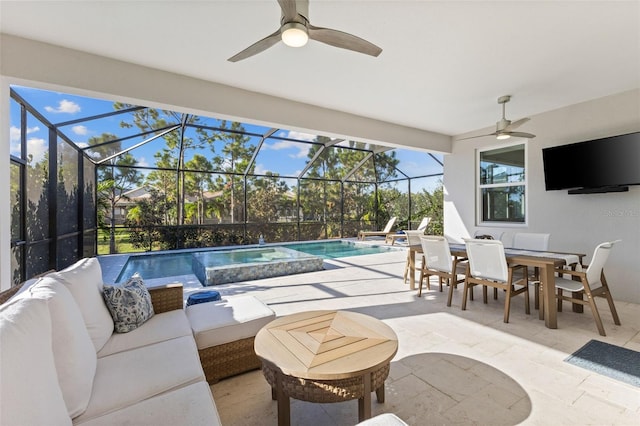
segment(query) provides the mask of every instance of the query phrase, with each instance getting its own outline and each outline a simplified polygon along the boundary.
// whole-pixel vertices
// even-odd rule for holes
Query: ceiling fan
[[[293,47],[300,47],[305,45],[309,39],[315,40],[333,46],[377,57],[382,52],[381,48],[361,38],[338,30],[316,27],[310,24],[309,17],[309,0],[278,0],[282,12],[280,26],[278,30],[228,59],[231,62],[236,62],[257,54],[271,47],[281,40],[287,45]]]
[[[476,138],[490,136],[496,136],[497,139],[501,140],[511,138],[509,137],[535,138],[535,134],[512,131],[531,119],[529,118],[523,118],[513,122],[505,118],[505,104],[510,101],[511,97],[509,94],[498,98],[498,103],[502,105],[502,117],[496,124],[496,131],[489,134],[474,136],[460,139],[458,140],[463,140]]]

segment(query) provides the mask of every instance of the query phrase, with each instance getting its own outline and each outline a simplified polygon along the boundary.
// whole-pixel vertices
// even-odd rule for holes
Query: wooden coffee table
[[[398,344],[395,332],[384,323],[367,315],[345,311],[309,311],[295,314],[276,319],[261,329],[256,336],[254,346],[256,354],[262,361],[263,374],[272,388],[272,397],[278,401],[278,425],[290,425],[290,398],[319,403],[337,402],[358,399],[359,422],[371,417],[371,392],[375,390],[378,402],[384,402],[384,382],[388,376],[391,360],[397,351]]]

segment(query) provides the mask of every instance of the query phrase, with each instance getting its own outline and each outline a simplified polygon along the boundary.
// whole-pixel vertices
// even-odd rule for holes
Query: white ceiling
[[[310,23],[348,32],[382,46],[383,54],[375,58],[312,41],[303,48],[289,48],[280,43],[256,56],[235,64],[226,59],[279,28],[280,10],[276,0],[190,1],[4,1],[0,1],[0,31],[146,66],[411,127],[454,136],[493,125],[502,114],[496,98],[507,93],[514,97],[507,107],[507,118],[516,119],[640,87],[640,1],[377,1],[369,0],[347,1],[310,0]],[[527,131],[525,123],[519,130]]]

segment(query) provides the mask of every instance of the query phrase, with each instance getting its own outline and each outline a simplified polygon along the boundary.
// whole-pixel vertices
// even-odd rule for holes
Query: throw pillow
[[[121,286],[115,285],[104,285],[103,294],[106,304],[113,318],[115,331],[119,333],[127,333],[139,327],[154,315],[153,306],[151,301],[151,297],[141,277],[137,276],[133,276]]]

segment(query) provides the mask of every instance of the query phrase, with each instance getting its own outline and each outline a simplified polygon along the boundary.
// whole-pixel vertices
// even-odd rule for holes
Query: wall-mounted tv
[[[568,189],[570,194],[614,192],[628,191],[628,185],[640,185],[640,132],[633,133],[565,145],[546,148],[542,149],[546,190],[557,190]]]

